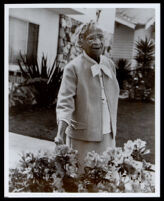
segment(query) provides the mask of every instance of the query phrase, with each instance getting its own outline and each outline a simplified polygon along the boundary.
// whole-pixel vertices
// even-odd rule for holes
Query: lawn
[[[138,138],[147,141],[147,147],[152,152],[146,156],[146,161],[147,160],[153,163],[155,162],[155,107],[154,103],[131,102],[127,100],[119,100],[118,112],[117,135],[116,140],[117,146],[122,146],[128,140],[134,140]],[[57,131],[57,126],[56,122],[55,109],[49,109],[27,108],[29,109],[12,112],[10,112],[9,119],[9,131],[20,134],[48,140],[53,141]]]

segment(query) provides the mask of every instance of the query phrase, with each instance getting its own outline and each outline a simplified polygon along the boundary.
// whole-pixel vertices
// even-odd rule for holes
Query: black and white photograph
[[[147,197],[160,197],[160,71],[160,3],[130,4],[80,4],[71,4],[5,4],[5,67],[5,103],[4,158],[5,178],[4,189],[5,197]]]

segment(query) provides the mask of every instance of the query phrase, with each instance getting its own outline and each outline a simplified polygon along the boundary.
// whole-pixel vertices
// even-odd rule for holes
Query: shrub
[[[54,153],[40,152],[36,155],[32,153],[27,153],[21,157],[20,166],[15,169],[10,169],[9,191],[12,192],[120,192],[124,193],[129,192],[155,192],[152,164],[148,163],[144,160],[144,155],[149,153],[149,150],[146,150],[146,142],[139,139],[132,141],[128,141],[123,148],[119,147],[114,149],[107,149],[104,153],[100,155],[93,151],[88,153],[85,159],[84,172],[79,175],[78,169],[79,165],[77,151],[72,149],[65,145],[56,146]]]
[[[150,68],[154,60],[154,50],[155,46],[153,41],[150,38],[149,40],[146,36],[145,40],[141,39],[137,41],[136,42],[135,44],[136,56],[134,57],[137,62],[140,68],[141,66],[142,70],[143,71],[144,71],[148,68]]]
[[[30,57],[26,56],[22,56],[21,52],[20,55],[20,59],[18,59],[18,64],[22,73],[22,75],[25,79],[23,83],[21,83],[20,87],[28,87],[33,95],[35,100],[36,104],[40,106],[48,106],[52,104],[56,100],[61,81],[62,76],[63,72],[58,66],[55,59],[51,68],[47,68],[47,57],[44,56],[44,53],[41,59],[41,63],[40,68],[38,64],[37,58],[32,56]]]
[[[147,101],[150,101],[153,94],[155,75],[154,69],[147,69],[145,73],[145,78],[143,75],[141,68],[140,68],[133,71],[133,75],[129,81],[129,98],[131,99]]]
[[[137,41],[136,40],[135,46],[136,54],[134,58],[137,62],[137,68],[134,73],[135,74],[132,80],[131,89],[129,90],[130,92],[130,98],[135,99],[137,99],[149,101],[153,95],[154,91],[153,92],[154,88],[155,73],[154,69],[152,69],[153,64],[154,66],[154,50],[155,46],[153,41],[151,39],[145,38],[145,40],[141,39]]]
[[[117,68],[116,69],[116,73],[118,81],[120,88],[121,89],[125,88],[123,86],[124,81],[127,80],[128,82],[129,78],[129,68],[130,64],[128,63],[127,59],[121,59],[123,58],[119,59],[116,61]]]
[[[10,108],[13,107],[17,106],[22,107],[20,106],[27,105],[25,106],[35,104],[35,100],[34,96],[32,92],[29,88],[30,87],[25,86],[21,85],[23,84],[11,83],[11,88],[9,90],[9,106]]]
[[[77,153],[76,151],[68,148],[68,147],[64,145],[56,148],[54,153],[43,152],[39,151],[35,156],[33,153],[26,153],[21,156],[20,165],[18,168],[10,170],[10,179],[9,184],[10,186],[9,191],[12,192],[52,192],[57,191],[64,192],[66,188],[69,191],[76,190],[76,185],[73,185],[75,179],[77,175],[77,166],[78,166],[76,157]]]

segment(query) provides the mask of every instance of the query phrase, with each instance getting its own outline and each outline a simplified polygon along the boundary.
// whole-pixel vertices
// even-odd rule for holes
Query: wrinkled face
[[[97,58],[102,54],[104,46],[104,36],[103,32],[100,28],[94,27],[92,27],[92,28],[87,34],[84,38],[82,47],[89,56],[94,59]]]

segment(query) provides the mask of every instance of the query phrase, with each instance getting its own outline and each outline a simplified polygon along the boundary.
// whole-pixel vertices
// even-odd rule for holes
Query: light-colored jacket
[[[87,59],[83,53],[76,58],[66,65],[64,71],[61,86],[59,91],[56,111],[57,115],[57,121],[65,119],[69,122],[69,126],[67,127],[66,134],[73,138],[86,141],[102,141],[102,109],[101,90],[99,76],[92,77],[91,67],[95,64],[95,61],[91,59]],[[112,75],[112,79],[103,73],[104,88],[106,96],[111,118],[111,125],[114,138],[116,135],[117,113],[118,103],[119,90],[119,86],[116,77],[116,72],[114,64],[111,60],[104,56],[102,56],[102,64],[108,67]]]

